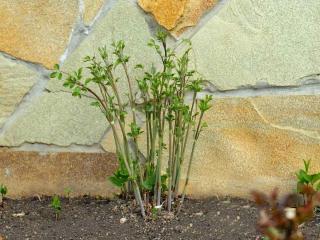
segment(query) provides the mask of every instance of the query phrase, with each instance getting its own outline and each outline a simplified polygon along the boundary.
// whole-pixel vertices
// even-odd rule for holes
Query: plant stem
[[[146,216],[144,205],[142,200],[140,191],[138,183],[137,183],[135,179],[133,182],[134,187],[133,185],[135,197],[139,205],[141,210],[141,214],[144,219]]]
[[[168,204],[168,209],[169,213],[171,211],[172,203],[172,122],[173,121],[169,120],[169,152],[168,169],[168,199],[167,206]],[[171,114],[170,112],[169,115]]]
[[[200,132],[200,128],[204,112],[201,112],[200,117],[198,123],[197,129],[195,133],[195,135],[193,141],[192,148],[189,161],[188,168],[187,172],[186,179],[182,193],[182,196],[180,204],[178,211],[178,213],[179,213],[184,202],[185,197],[186,193],[186,189],[189,183],[190,174],[191,172],[191,168],[193,160],[194,152],[196,145]]]

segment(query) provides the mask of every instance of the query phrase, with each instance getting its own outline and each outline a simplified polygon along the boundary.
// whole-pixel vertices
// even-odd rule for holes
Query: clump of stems
[[[206,125],[203,118],[205,113],[210,107],[211,96],[207,96],[202,99],[198,99],[198,94],[202,89],[202,80],[198,78],[195,70],[190,70],[189,61],[189,56],[191,49],[190,41],[185,41],[186,49],[181,56],[177,56],[174,50],[168,47],[166,42],[167,34],[159,31],[155,39],[151,39],[148,45],[153,48],[161,61],[161,67],[157,68],[153,64],[147,71],[141,63],[134,67],[144,73],[142,78],[133,79],[130,73],[128,64],[129,56],[125,55],[125,44],[122,40],[112,44],[113,50],[110,55],[105,46],[98,49],[99,56],[86,56],[83,61],[88,64],[85,69],[90,73],[90,77],[83,77],[82,67],[73,73],[63,73],[60,69],[59,65],[55,65],[55,71],[51,74],[52,78],[63,79],[63,74],[65,74],[64,86],[70,88],[74,97],[89,96],[95,99],[92,105],[98,107],[104,115],[112,130],[116,148],[116,152],[119,162],[119,168],[110,179],[116,186],[120,187],[125,196],[134,196],[139,206],[143,217],[161,209],[166,208],[169,212],[173,210],[172,203],[181,198],[180,207],[183,202],[188,184],[195,150],[200,134]],[[118,81],[127,81],[128,94],[125,98],[119,90]],[[183,164],[187,164],[187,172],[181,191],[179,187],[181,183],[181,172]],[[119,67],[124,74],[124,79],[119,79],[117,75]],[[138,122],[138,114],[143,116],[145,123],[141,125]],[[138,140],[143,134],[147,141],[143,144]],[[191,102],[186,102],[187,94],[191,95]],[[132,122],[128,120],[128,111],[132,116]],[[134,90],[137,85],[138,91]]]

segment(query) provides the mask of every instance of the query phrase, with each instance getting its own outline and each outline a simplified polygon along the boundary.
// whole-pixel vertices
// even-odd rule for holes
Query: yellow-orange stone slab
[[[2,0],[0,3],[0,50],[18,58],[33,62],[40,63],[49,68],[52,68],[53,64],[57,62],[64,51],[68,43],[72,28],[78,15],[79,9],[78,0],[23,0]]]
[[[195,26],[199,21],[202,15],[210,9],[217,4],[218,0],[189,0],[186,5],[184,12],[182,16],[175,27],[171,32],[174,36],[178,36],[184,32],[189,27]]]
[[[320,152],[320,108],[318,96],[272,96],[268,97],[240,98],[221,99],[215,100],[212,108],[205,117],[208,127],[201,135],[196,153],[189,191],[193,196],[209,196],[213,194],[248,196],[251,190],[256,189],[267,192],[274,188],[278,187],[282,193],[294,191],[296,186],[295,173],[298,169],[303,167],[303,159],[312,159],[312,172],[320,171],[320,164],[319,160]]]
[[[265,96],[259,97],[215,99],[212,107],[204,117],[209,126],[201,134],[195,153],[188,191],[193,197],[208,197],[218,195],[228,195],[248,197],[251,190],[261,190],[266,192],[278,187],[282,193],[292,192],[296,188],[295,172],[303,166],[303,159],[312,159],[312,172],[320,171],[320,114],[320,96]],[[112,136],[100,143],[106,150],[113,151]],[[139,144],[145,154],[146,136],[142,134]],[[163,163],[167,162],[167,155],[166,151],[163,156]],[[185,169],[181,179],[185,178]],[[191,146],[186,149],[191,150]]]
[[[177,22],[183,14],[185,6],[186,6],[187,0],[139,0],[139,5],[147,12],[148,12],[152,13],[155,17],[158,23],[163,26],[167,29],[170,30],[174,28],[176,26]]]
[[[185,31],[188,27],[195,26],[198,22],[203,14],[209,9],[213,7],[219,0],[139,0],[139,4],[145,11],[153,14],[157,22],[171,32],[174,36],[178,36]]]
[[[72,188],[72,196],[82,196],[86,194],[94,196],[113,197],[118,190],[108,180],[117,167],[117,161],[114,155],[109,153],[95,153],[73,152],[50,152],[52,153],[3,150],[0,147],[0,182],[6,185],[9,189],[8,196],[15,198],[57,194],[65,196],[64,189],[68,188]]]

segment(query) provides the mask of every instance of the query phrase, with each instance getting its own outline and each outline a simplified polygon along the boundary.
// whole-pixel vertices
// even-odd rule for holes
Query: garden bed
[[[50,198],[40,198],[17,200],[6,200],[4,209],[0,209],[0,234],[8,240],[15,239],[47,239],[84,239],[88,240],[95,239],[136,239],[206,239],[245,240],[256,239],[259,235],[254,228],[258,213],[257,209],[251,201],[234,198],[195,200],[187,200],[183,209],[177,219],[170,219],[169,215],[160,216],[158,219],[145,221],[141,218],[138,212],[131,212],[130,203],[120,200],[107,201],[107,200],[84,197],[69,200],[62,198],[62,210],[60,219],[56,222],[54,213],[50,206]],[[320,216],[302,227],[307,240],[320,240]],[[25,216],[13,216],[24,212]]]

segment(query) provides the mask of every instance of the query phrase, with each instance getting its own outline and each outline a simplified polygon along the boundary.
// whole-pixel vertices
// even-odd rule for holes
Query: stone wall
[[[316,0],[220,0],[71,0],[21,0],[0,0],[0,113],[0,183],[8,184],[10,196],[16,197],[46,194],[62,193],[65,187],[73,187],[75,195],[87,194],[111,196],[115,190],[106,179],[117,166],[113,153],[112,136],[109,128],[100,112],[89,106],[90,100],[84,97],[80,100],[73,97],[61,87],[61,83],[48,78],[54,63],[60,63],[64,71],[70,71],[80,66],[80,61],[84,56],[94,53],[100,45],[109,45],[113,40],[124,39],[127,44],[127,52],[133,63],[149,64],[157,61],[151,49],[147,48],[146,43],[160,27],[170,32],[170,43],[172,47],[178,46],[183,38],[190,38],[193,45],[193,63],[209,84],[205,92],[214,96],[213,107],[206,117],[209,124],[208,131],[203,133],[196,156],[189,192],[196,197],[219,195],[247,196],[251,189],[269,190],[277,186],[284,192],[294,189],[294,172],[301,167],[303,159],[312,159],[313,171],[320,170],[320,14],[320,2]]]

